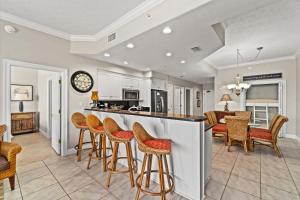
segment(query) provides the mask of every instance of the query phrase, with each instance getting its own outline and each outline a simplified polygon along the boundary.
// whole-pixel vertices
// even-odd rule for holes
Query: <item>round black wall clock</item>
[[[72,74],[71,79],[71,84],[74,89],[79,92],[84,93],[85,93],[91,90],[93,87],[94,82],[92,76],[88,73],[84,71],[76,71],[76,72]]]

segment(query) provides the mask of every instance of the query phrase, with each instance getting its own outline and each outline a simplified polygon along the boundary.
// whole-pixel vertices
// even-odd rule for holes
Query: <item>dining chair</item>
[[[251,111],[235,111],[235,116],[247,117],[249,120],[250,122],[251,116]]]
[[[244,116],[226,116],[225,118],[226,124],[228,131],[228,151],[230,151],[230,148],[233,142],[242,142],[242,143],[244,147],[244,150],[247,154],[248,150],[248,143],[249,139],[248,134],[248,126],[249,118]]]
[[[218,122],[216,115],[214,111],[210,111],[205,113],[204,113],[208,120],[208,123],[211,125],[213,125],[212,132],[213,136],[216,137],[224,137],[224,143],[226,147],[227,145],[228,140],[227,137],[227,128],[226,124],[222,124]]]
[[[281,115],[274,117],[273,125],[270,132],[268,129],[261,130],[256,128],[257,129],[252,128],[251,130],[250,128],[250,147],[253,151],[255,142],[261,144],[271,147],[274,150],[278,157],[281,157],[282,155],[277,143],[278,135],[280,130],[284,124],[284,123],[288,122],[288,118],[282,115]],[[276,118],[278,119],[274,119],[274,118]]]

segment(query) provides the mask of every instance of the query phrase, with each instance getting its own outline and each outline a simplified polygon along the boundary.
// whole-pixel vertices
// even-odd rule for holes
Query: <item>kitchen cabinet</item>
[[[99,98],[103,100],[121,100],[122,98],[122,78],[120,75],[113,73],[112,73],[100,71],[98,73],[98,82]]]
[[[139,88],[139,79],[137,78],[123,76],[122,79],[122,88],[129,89],[134,89],[138,90]]]
[[[152,78],[152,82],[151,87],[152,89],[163,90],[167,90],[166,83],[167,85],[167,81],[165,80],[160,79],[156,78]]]

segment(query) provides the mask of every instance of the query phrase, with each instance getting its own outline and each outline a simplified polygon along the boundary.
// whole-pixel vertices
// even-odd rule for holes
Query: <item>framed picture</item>
[[[197,107],[201,107],[201,100],[197,100]]]
[[[33,101],[33,85],[27,85],[11,84],[11,101]]]
[[[200,99],[200,91],[197,91],[196,94],[196,99]]]

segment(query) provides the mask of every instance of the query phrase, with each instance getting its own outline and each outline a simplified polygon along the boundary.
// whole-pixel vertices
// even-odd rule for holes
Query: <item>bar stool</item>
[[[171,154],[171,140],[165,139],[161,139],[155,138],[148,134],[146,130],[144,129],[142,125],[137,122],[133,123],[133,132],[136,140],[138,144],[138,147],[140,151],[144,152],[144,157],[141,172],[138,176],[136,180],[136,184],[138,189],[136,195],[136,200],[138,200],[141,191],[146,194],[153,196],[161,196],[161,200],[166,200],[166,194],[173,191],[174,185],[174,181],[172,176],[170,175],[166,155]],[[153,192],[145,188],[149,188],[150,184],[150,177],[152,172],[159,173],[160,192]],[[153,155],[156,155],[158,159],[158,170],[151,170],[152,160]],[[165,190],[164,175],[166,175],[168,183],[169,188]],[[146,183],[144,188],[142,185],[144,174],[146,174]],[[166,172],[164,172],[163,161],[164,159],[164,163]],[[147,164],[147,170],[145,173],[146,162]]]
[[[111,144],[111,148],[107,148],[106,144],[106,137],[104,129],[102,122],[98,119],[98,117],[92,114],[89,114],[86,119],[86,122],[91,133],[91,137],[92,143],[93,148],[91,150],[89,154],[89,159],[87,167],[88,170],[90,167],[91,160],[92,158],[97,159],[102,159],[103,161],[103,171],[107,171],[107,158],[111,156],[112,155],[106,155],[106,153],[107,149],[112,149],[112,145]],[[99,144],[99,148],[97,148],[97,146],[96,139],[99,134],[100,139]],[[93,155],[95,152],[96,156],[94,158]],[[99,155],[98,153],[99,150]]]
[[[130,183],[131,183],[131,187],[135,187],[133,173],[134,167],[133,158],[132,154],[131,143],[130,143],[134,136],[133,135],[132,131],[125,131],[119,127],[119,125],[111,118],[107,118],[103,121],[105,132],[111,142],[113,142],[113,149],[112,158],[108,163],[107,165],[111,164],[108,168],[109,173],[106,182],[106,186],[109,187],[110,185],[110,181],[112,174],[123,173],[129,173]],[[119,160],[120,159],[127,159],[128,163],[128,168],[125,170],[118,170],[116,164],[117,166],[117,160]],[[118,153],[119,145],[121,143],[125,144],[127,157],[118,157]]]
[[[80,131],[78,143],[74,148],[77,150],[77,161],[81,161],[81,153],[83,144],[89,143],[91,142],[83,142],[84,136],[85,131],[88,130],[88,127],[86,122],[86,118],[82,113],[76,112],[72,114],[71,119],[71,120],[73,124],[76,128],[80,129]]]

